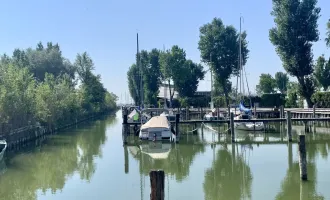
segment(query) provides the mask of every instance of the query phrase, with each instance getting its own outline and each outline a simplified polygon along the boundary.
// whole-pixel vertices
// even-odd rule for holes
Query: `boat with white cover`
[[[171,131],[171,126],[166,116],[156,116],[154,117],[153,117],[147,122],[141,126],[139,136],[140,139],[145,140],[159,141],[160,140],[171,140],[172,142],[173,135]]]

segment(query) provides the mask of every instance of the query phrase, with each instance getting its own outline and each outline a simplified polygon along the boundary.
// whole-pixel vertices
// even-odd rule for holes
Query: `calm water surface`
[[[307,133],[308,182],[300,183],[297,143],[287,144],[285,134],[279,133],[285,128],[278,124],[275,128],[280,132],[275,134],[261,133],[255,135],[244,133],[237,133],[240,144],[231,145],[229,136],[215,133],[215,131],[224,132],[225,127],[209,129],[204,126],[203,133],[200,128],[197,133],[190,133],[183,135],[179,144],[157,143],[144,143],[123,147],[121,132],[121,111],[114,117],[109,117],[69,130],[58,135],[53,135],[34,146],[13,154],[7,154],[5,162],[0,163],[0,199],[9,200],[66,200],[79,199],[83,200],[96,199],[149,199],[150,189],[148,172],[152,169],[164,169],[166,174],[165,183],[165,199],[210,199],[238,199],[330,199],[330,172],[329,153],[330,137],[329,130],[325,128],[316,128],[317,133]],[[294,126],[295,133],[302,130],[302,126]],[[194,128],[182,127],[182,132],[188,132]],[[134,142],[137,138],[129,138],[130,142]]]

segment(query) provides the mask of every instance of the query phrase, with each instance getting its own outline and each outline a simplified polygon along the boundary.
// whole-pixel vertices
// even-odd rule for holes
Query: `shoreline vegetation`
[[[35,49],[31,48],[23,50],[19,49],[15,49],[12,56],[2,55],[0,59],[0,137],[4,139],[10,140],[9,143],[36,138],[40,135],[53,132],[59,129],[67,127],[97,116],[117,110],[116,102],[118,98],[116,95],[106,90],[101,82],[101,76],[93,74],[94,64],[87,52],[77,55],[73,64],[63,56],[59,45],[48,42],[45,47],[40,41]]]
[[[228,107],[233,101],[237,101],[239,96],[244,101],[249,102],[248,98],[265,99],[261,104],[265,104],[269,107],[280,106],[276,104],[291,108],[296,107],[304,107],[304,103],[311,109],[314,104],[318,107],[324,107],[329,106],[328,100],[330,96],[330,59],[324,55],[313,55],[313,43],[320,41],[320,33],[317,26],[326,26],[325,45],[330,48],[330,18],[327,24],[319,24],[321,9],[317,4],[318,0],[286,1],[273,1],[273,6],[271,14],[275,23],[269,31],[269,39],[281,60],[284,72],[277,72],[274,77],[267,73],[262,73],[259,78],[259,82],[256,86],[256,95],[252,95],[248,88],[247,79],[244,75],[239,73],[239,65],[245,66],[249,57],[248,32],[240,30],[218,18],[213,19],[199,28],[199,37],[198,46],[201,56],[201,62],[206,65],[206,70],[200,63],[195,63],[187,58],[186,51],[177,45],[173,45],[170,49],[162,49],[143,50],[136,53],[136,62],[132,64],[127,73],[129,92],[136,105],[141,105],[141,98],[145,104],[159,106],[163,103],[161,98],[158,98],[159,90],[162,84],[166,83],[169,90],[166,97],[169,99],[168,106],[175,107],[186,107],[190,106],[199,107],[209,106],[211,100],[210,95],[196,95],[199,81],[203,80],[207,71],[213,72],[212,98],[217,107]],[[242,77],[243,92],[238,91],[238,78],[236,83],[229,81],[235,77]],[[248,94],[243,91],[246,83]],[[268,105],[269,99],[275,105]],[[289,77],[293,77],[296,81],[290,81]],[[176,92],[178,97],[174,99]],[[241,61],[239,55],[243,56]]]

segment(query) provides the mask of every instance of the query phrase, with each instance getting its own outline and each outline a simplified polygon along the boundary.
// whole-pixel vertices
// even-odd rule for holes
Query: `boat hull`
[[[238,123],[234,123],[234,125],[235,129],[239,130],[250,131],[260,131],[264,130],[264,125],[263,123],[259,123],[245,122],[242,122]]]

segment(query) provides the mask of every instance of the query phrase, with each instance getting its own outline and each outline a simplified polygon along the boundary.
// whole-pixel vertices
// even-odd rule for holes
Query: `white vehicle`
[[[152,117],[149,121],[142,125],[140,129],[139,138],[142,140],[148,140],[155,141],[164,140],[168,140],[172,141],[173,137],[173,135],[171,131],[171,127],[170,123],[166,117],[167,116],[154,116],[156,117]]]

